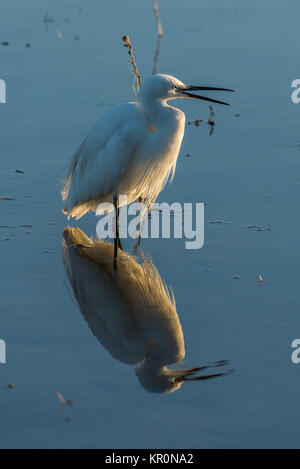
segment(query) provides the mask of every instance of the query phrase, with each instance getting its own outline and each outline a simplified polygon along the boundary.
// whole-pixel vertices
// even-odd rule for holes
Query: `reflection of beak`
[[[215,103],[226,105],[230,105],[228,103],[213,99],[186,92],[189,91],[199,91],[203,90],[208,91],[225,91],[234,92],[234,90],[223,88],[208,87],[202,86],[188,86],[183,88],[177,87],[175,92],[183,94],[185,96],[192,98],[199,99]]]
[[[212,368],[216,368],[226,366],[230,363],[226,360],[221,360],[209,365],[192,368],[174,372],[174,381],[176,382],[193,381],[197,381],[206,380],[214,378],[228,375],[234,371],[232,370],[228,370],[217,373],[202,375],[194,376],[197,372],[201,372],[207,369]]]

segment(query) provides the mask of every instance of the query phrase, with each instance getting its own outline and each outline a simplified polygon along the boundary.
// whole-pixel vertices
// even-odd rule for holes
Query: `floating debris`
[[[237,113],[236,112],[235,117],[240,117],[240,115],[241,114]]]
[[[9,46],[9,42],[8,41],[4,41],[0,43],[2,44],[1,45],[5,46]]]
[[[191,125],[192,124],[196,126],[197,127],[199,126],[202,121],[203,123],[203,120],[198,118],[194,118],[196,119],[193,121],[188,121],[188,125]]]
[[[70,405],[68,406],[73,407],[73,401],[71,399],[67,399],[65,400],[63,396],[60,392],[57,392],[57,395],[60,402],[61,403],[59,409],[58,407],[58,412],[60,412],[66,405]]]
[[[66,403],[66,402],[61,393],[59,392],[57,392],[57,395],[61,403],[61,404],[65,405]]]
[[[214,220],[209,222],[211,224],[231,224],[231,222],[222,220]]]
[[[45,23],[50,23],[54,21],[53,19],[49,17],[48,13],[47,11],[43,19],[44,24]]]
[[[255,229],[259,228],[263,228],[262,227],[255,224],[251,224],[253,225],[249,225],[245,227],[249,229],[254,229],[255,227]]]
[[[31,44],[30,46],[30,43],[26,43],[25,46],[26,48],[30,48]]]
[[[186,157],[190,157],[191,155],[190,154],[186,154]]]
[[[232,277],[235,279],[239,279],[242,277],[238,274],[236,274]]]
[[[75,40],[79,40],[80,38],[79,34],[78,36],[77,34],[74,38]]]
[[[18,173],[24,174],[26,172],[23,170],[16,169],[15,172]]]
[[[1,198],[0,196],[0,200],[17,200],[14,198],[5,196],[2,196]]]
[[[61,31],[58,29],[57,28],[56,35],[57,33],[57,37],[60,41],[61,40],[63,39],[63,35]]]
[[[46,250],[46,251],[43,252],[47,253],[56,253],[59,251]]]
[[[10,389],[13,389],[15,386],[15,384],[13,383],[8,383],[7,387]]]
[[[260,284],[264,282],[262,277],[260,273],[259,275],[259,282]]]
[[[244,228],[251,229],[255,229],[257,231],[271,231],[271,228],[270,227],[266,228],[263,227],[255,224],[252,224],[247,226]]]

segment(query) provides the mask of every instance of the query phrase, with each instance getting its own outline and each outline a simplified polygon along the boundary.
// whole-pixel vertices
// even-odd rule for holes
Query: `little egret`
[[[119,195],[126,195],[128,204],[140,199],[150,209],[169,177],[173,179],[178,155],[184,133],[185,116],[182,111],[167,104],[167,100],[179,98],[194,98],[220,104],[228,104],[224,102],[190,93],[189,91],[234,91],[224,88],[218,88],[202,86],[188,86],[172,76],[161,74],[156,74],[146,80],[135,102],[124,103],[116,106],[103,115],[79,147],[65,173],[63,182],[62,197],[65,202],[64,213],[78,219],[90,210],[101,213],[101,207],[97,209],[100,203],[107,202],[112,203],[116,213],[115,246],[117,253]]]

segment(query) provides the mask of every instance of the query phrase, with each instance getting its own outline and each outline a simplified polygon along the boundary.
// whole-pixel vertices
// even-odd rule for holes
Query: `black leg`
[[[116,271],[117,271],[117,258],[118,254],[119,234],[119,216],[118,201],[118,197],[114,195],[113,200],[115,212],[115,229],[114,248],[113,266],[113,270]]]
[[[117,212],[117,225],[118,223],[117,227],[118,233],[117,239],[118,243],[118,249],[122,250],[123,252],[123,250],[119,236],[119,217],[120,209],[118,205]]]
[[[136,243],[134,244],[133,249],[133,254],[136,254],[137,252],[138,247],[140,246],[141,240],[141,225],[142,221],[140,216],[140,221],[138,225],[137,226],[137,230],[138,228],[140,232]],[[141,205],[140,211],[140,215],[141,215],[143,207],[143,202],[144,202],[142,197],[138,197],[140,198],[138,199]]]

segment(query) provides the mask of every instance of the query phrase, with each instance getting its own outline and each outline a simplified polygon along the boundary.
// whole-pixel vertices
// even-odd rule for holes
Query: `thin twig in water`
[[[163,34],[163,30],[160,18],[158,7],[157,0],[153,0],[153,6],[155,18],[156,19],[157,31],[158,36],[156,48],[153,65],[153,69],[152,74],[154,75],[156,72],[157,65],[159,53],[160,51],[161,42]]]
[[[213,118],[215,114],[213,110],[213,108],[210,104],[209,108],[210,110],[210,115],[208,119],[208,123],[211,127],[209,135],[210,137],[213,134],[214,130],[215,123]]]
[[[60,392],[57,392],[57,396],[60,402],[60,405],[58,409],[57,408],[57,412],[61,412],[62,409],[67,405],[69,405],[71,408],[73,405],[73,401],[70,399],[65,400],[63,396]]]
[[[124,47],[128,47],[128,53],[130,57],[130,59],[128,62],[134,76],[134,80],[132,86],[135,95],[137,95],[141,86],[142,86],[141,79],[134,57],[133,52],[133,47],[130,41],[130,40],[129,36],[125,35],[123,37]]]

